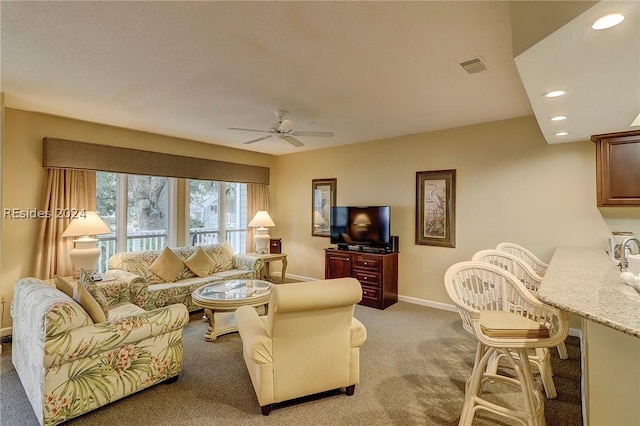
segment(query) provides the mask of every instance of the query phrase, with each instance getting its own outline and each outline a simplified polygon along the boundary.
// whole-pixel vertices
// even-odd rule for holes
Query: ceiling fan
[[[286,110],[278,110],[274,112],[278,119],[278,122],[272,124],[270,129],[266,130],[262,130],[242,128],[229,128],[227,129],[265,133],[269,135],[244,142],[244,144],[250,144],[264,140],[274,136],[284,140],[296,147],[300,147],[305,145],[295,136],[328,137],[334,137],[334,132],[304,131],[294,131],[293,128],[295,123],[292,120],[284,119],[287,112]]]

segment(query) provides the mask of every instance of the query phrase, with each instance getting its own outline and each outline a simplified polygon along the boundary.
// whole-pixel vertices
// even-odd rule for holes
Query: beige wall
[[[263,166],[272,168],[274,160],[273,156],[141,132],[134,131],[49,115],[33,113],[7,108],[5,112],[5,131],[3,144],[2,171],[2,210],[17,208],[23,210],[40,208],[44,175],[42,164],[42,138],[52,137],[173,154]],[[0,288],[0,294],[7,294],[11,299],[14,284],[19,278],[31,275],[35,250],[38,220],[32,219],[6,219],[3,214],[2,225]],[[178,216],[184,218],[184,192],[179,190]],[[5,307],[2,325],[5,329],[11,324],[8,302]],[[184,231],[179,229],[178,243],[184,243]]]
[[[525,245],[548,261],[557,245],[604,246],[609,229],[640,231],[640,208],[597,210],[595,195],[595,145],[587,142],[548,146],[540,133],[534,117],[528,117],[277,157],[51,116],[7,109],[2,164],[2,208],[39,208],[44,174],[41,164],[41,140],[47,136],[271,167],[271,213],[277,226],[269,231],[272,237],[282,237],[283,250],[289,257],[287,274],[320,279],[324,276],[324,248],[330,246],[328,238],[311,237],[311,180],[315,178],[337,178],[337,200],[340,205],[391,205],[392,234],[400,237],[399,293],[407,300],[429,304],[450,303],[442,284],[443,271],[452,263],[468,259],[478,250],[495,246],[498,242],[508,240]],[[422,170],[457,169],[457,248],[446,248],[415,245],[415,173]],[[14,281],[30,274],[35,250],[36,220],[2,220],[0,292],[12,295]],[[5,328],[11,324],[7,305],[3,323]]]
[[[515,119],[341,147],[277,157],[271,184],[278,190],[272,194],[277,211],[273,214],[277,226],[269,233],[282,238],[283,250],[289,257],[288,273],[316,278],[324,277],[323,248],[330,246],[329,238],[311,237],[311,180],[315,178],[337,178],[337,204],[342,205],[366,205],[387,204],[391,206],[392,234],[400,237],[399,271],[399,293],[403,296],[431,302],[450,303],[443,287],[443,275],[447,267],[456,262],[469,259],[477,250],[494,247],[500,241],[512,241],[526,246],[548,261],[557,245],[596,246],[605,248],[609,230],[596,205],[595,170],[595,145],[589,141],[549,146],[542,137],[534,117]],[[416,171],[457,169],[457,189],[456,248],[415,245],[415,185]]]

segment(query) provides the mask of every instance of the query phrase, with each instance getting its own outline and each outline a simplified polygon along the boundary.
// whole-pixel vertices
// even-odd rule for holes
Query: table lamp
[[[256,253],[261,254],[266,254],[270,251],[268,249],[270,238],[267,227],[273,227],[275,224],[269,215],[267,211],[258,211],[247,226],[256,228],[255,231],[254,240]]]
[[[95,235],[106,234],[112,233],[112,230],[109,228],[95,211],[87,211],[72,220],[61,236],[63,237],[80,237],[74,240],[75,248],[71,250],[70,255],[73,264],[74,272],[74,276],[78,275],[79,271],[83,269],[90,272],[96,272],[96,263],[100,255],[100,250],[97,246],[98,239],[94,238]]]

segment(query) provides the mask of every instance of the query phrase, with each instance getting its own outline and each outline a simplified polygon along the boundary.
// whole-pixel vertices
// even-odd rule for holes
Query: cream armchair
[[[353,395],[355,386],[359,381],[359,349],[367,338],[365,325],[353,317],[355,304],[361,300],[362,292],[359,282],[353,278],[336,279],[288,284],[273,286],[267,315],[260,318],[253,307],[243,306],[236,311],[235,316],[243,345],[243,354],[263,415],[270,414],[272,404],[326,391],[345,388],[346,395]]]

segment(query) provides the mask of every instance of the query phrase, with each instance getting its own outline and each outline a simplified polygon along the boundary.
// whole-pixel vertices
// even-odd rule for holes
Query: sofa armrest
[[[248,270],[252,271],[255,279],[260,279],[260,273],[264,266],[264,260],[257,257],[254,257],[241,254],[233,254],[233,269]]]
[[[139,275],[126,271],[118,269],[108,270],[111,275],[115,277],[117,281],[125,284],[118,289],[117,301],[109,300],[109,295],[107,295],[110,306],[122,302],[129,302],[143,308],[148,298],[148,284],[145,278]],[[102,288],[106,295],[110,290],[108,290],[110,282],[108,281],[104,283],[100,282],[97,284]]]
[[[272,339],[268,336],[265,324],[258,315],[254,307],[248,306],[242,306],[235,311],[235,317],[237,326],[241,337],[242,343],[247,353],[249,353],[254,361],[259,364],[270,364],[273,362]]]
[[[181,304],[175,304],[143,313],[138,315],[122,318],[112,322],[104,322],[71,329],[62,330],[48,325],[57,323],[61,320],[53,310],[47,314],[46,322],[48,323],[44,345],[44,364],[45,368],[114,349],[152,337],[161,335],[185,327],[189,320],[189,314],[187,308]]]
[[[365,327],[360,321],[353,317],[350,329],[351,345],[352,348],[357,347],[361,347],[367,339],[367,332]]]

